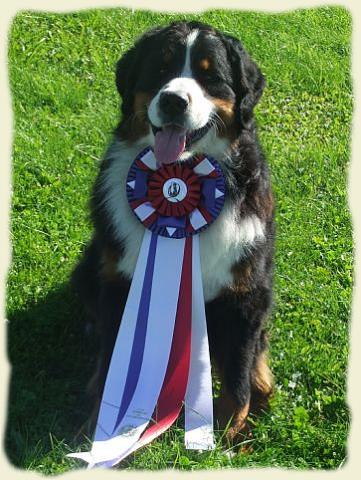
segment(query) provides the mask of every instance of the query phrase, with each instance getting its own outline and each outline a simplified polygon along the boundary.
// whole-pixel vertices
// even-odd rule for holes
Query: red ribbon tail
[[[155,411],[154,423],[147,428],[139,440],[140,444],[148,443],[167,429],[175,422],[181,410],[186,393],[190,363],[191,341],[192,305],[192,237],[186,237],[185,249],[180,288],[177,308],[177,312],[171,350],[168,366],[162,388]]]

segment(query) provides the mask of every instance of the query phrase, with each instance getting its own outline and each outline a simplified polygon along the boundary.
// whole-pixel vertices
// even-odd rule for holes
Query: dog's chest
[[[263,236],[263,229],[262,224],[258,217],[254,215],[239,219],[234,207],[230,201],[226,200],[224,208],[215,222],[206,230],[200,233],[200,248],[202,276],[205,300],[209,301],[215,298],[223,288],[231,285],[233,280],[232,267],[241,257],[247,254],[247,249]],[[128,205],[125,186],[127,173],[132,160],[139,151],[139,147],[125,150],[118,145],[110,149],[108,155],[113,159],[108,169],[104,172],[102,185],[105,205],[111,219],[116,236],[122,243],[124,247],[123,256],[118,260],[117,268],[119,272],[131,279],[134,271],[144,233],[144,227],[135,216]]]

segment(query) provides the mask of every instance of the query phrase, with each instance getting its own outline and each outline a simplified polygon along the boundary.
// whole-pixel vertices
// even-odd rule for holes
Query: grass
[[[349,319],[353,276],[352,232],[347,200],[347,171],[349,163],[352,102],[350,71],[351,17],[344,8],[324,7],[280,14],[222,11],[211,11],[185,17],[200,19],[241,38],[268,78],[268,86],[256,112],[260,130],[260,138],[268,158],[277,205],[277,233],[275,305],[270,325],[272,366],[278,387],[269,412],[253,420],[254,426],[253,453],[228,458],[221,449],[201,454],[184,450],[181,428],[175,427],[119,467],[129,469],[154,469],[173,468],[187,470],[271,466],[304,469],[337,469],[345,463],[349,415],[346,399]],[[131,46],[135,38],[149,27],[185,16],[116,9],[107,9],[68,14],[54,14],[23,11],[14,18],[9,37],[9,70],[15,118],[13,152],[11,230],[12,260],[7,289],[8,353],[12,365],[6,445],[7,457],[17,467],[47,474],[60,473],[80,467],[78,462],[65,458],[65,454],[88,441],[84,438],[73,439],[79,424],[87,418],[89,408],[83,404],[83,389],[94,365],[92,354],[97,342],[90,334],[85,336],[83,320],[69,290],[68,276],[91,232],[87,210],[88,195],[103,152],[119,114],[119,101],[114,84],[114,66],[117,58]]]

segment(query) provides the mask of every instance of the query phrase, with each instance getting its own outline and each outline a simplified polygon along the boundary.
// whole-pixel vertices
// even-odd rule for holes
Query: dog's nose
[[[186,110],[189,104],[189,97],[185,94],[177,92],[178,93],[170,92],[163,92],[160,96],[159,102],[159,106],[162,112],[167,115],[172,116],[183,114]]]

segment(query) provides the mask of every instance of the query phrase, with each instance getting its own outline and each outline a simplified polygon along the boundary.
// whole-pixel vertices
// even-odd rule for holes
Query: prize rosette
[[[185,412],[185,445],[187,449],[205,450],[214,449],[212,382],[200,258],[199,234],[217,219],[225,202],[225,181],[218,163],[207,155],[198,155],[184,162],[158,165],[152,149],[148,147],[138,155],[130,167],[126,183],[127,198],[131,209],[145,228],[143,239],[111,358],[100,407],[91,451],[73,453],[68,455],[88,462],[88,468],[114,466],[133,452],[156,438],[174,423],[183,407]]]
[[[199,233],[212,224],[219,214],[223,206],[225,197],[225,182],[219,165],[213,158],[203,155],[198,155],[185,162],[164,165],[157,168],[156,160],[151,149],[147,148],[139,154],[130,168],[127,180],[127,195],[129,204],[135,214],[145,227],[158,235],[173,238],[182,238]]]

